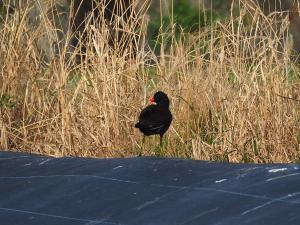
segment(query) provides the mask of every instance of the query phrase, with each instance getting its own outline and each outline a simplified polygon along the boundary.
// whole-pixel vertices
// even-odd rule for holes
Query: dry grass
[[[69,155],[103,157],[120,157],[142,155],[156,155],[237,162],[295,162],[300,158],[299,143],[300,134],[299,125],[299,69],[290,59],[289,45],[281,46],[287,38],[288,20],[284,18],[278,33],[274,31],[275,16],[266,17],[256,8],[240,1],[241,16],[202,29],[196,34],[182,33],[181,38],[177,40],[171,31],[163,31],[159,40],[165,40],[167,36],[172,40],[170,49],[162,50],[156,64],[148,66],[144,63],[148,53],[140,50],[136,58],[129,60],[126,54],[117,56],[107,45],[107,37],[98,32],[91,36],[86,62],[78,66],[69,66],[62,53],[48,64],[43,63],[34,45],[40,33],[30,30],[26,24],[26,16],[16,15],[2,25],[0,33],[0,69],[0,148],[61,156]],[[148,98],[157,90],[164,90],[170,97],[174,121],[166,136],[163,148],[159,148],[158,139],[154,137],[148,138],[142,147],[142,135],[133,127],[140,110],[147,104]],[[139,29],[139,43],[145,40],[145,29]],[[145,24],[143,13],[139,15],[140,23]],[[102,28],[88,28],[105,32],[104,24]]]

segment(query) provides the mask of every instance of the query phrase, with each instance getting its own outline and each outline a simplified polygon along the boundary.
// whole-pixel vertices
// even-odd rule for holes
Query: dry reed
[[[291,59],[288,41],[288,18],[283,18],[276,32],[273,26],[277,17],[271,15],[267,17],[252,5],[240,1],[240,15],[201,29],[198,33],[183,33],[178,39],[170,30],[162,31],[159,40],[172,39],[169,48],[163,41],[161,53],[153,65],[145,65],[148,53],[140,47],[135,59],[129,59],[126,52],[122,55],[117,55],[108,46],[108,27],[89,27],[94,33],[89,37],[86,62],[76,66],[70,64],[64,57],[66,52],[62,52],[47,64],[43,62],[34,45],[40,34],[29,29],[26,20],[26,11],[13,15],[1,25],[0,40],[1,67],[0,76],[0,149],[31,152],[59,156],[124,157],[142,155],[161,155],[165,156],[236,162],[295,162],[300,158],[299,143],[300,139],[299,124],[299,69]],[[157,90],[164,90],[170,97],[174,121],[165,138],[164,146],[160,149],[157,137],[150,137],[142,146],[142,135],[133,127],[139,112],[147,103],[148,97]],[[138,17],[141,29],[136,33],[141,47],[145,42],[146,18],[143,9]],[[132,32],[133,27],[126,27]]]

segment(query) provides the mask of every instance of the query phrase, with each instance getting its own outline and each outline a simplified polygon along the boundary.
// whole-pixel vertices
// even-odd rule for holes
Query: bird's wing
[[[141,113],[139,119],[139,125],[142,126],[149,131],[155,133],[159,133],[161,130],[165,125],[165,119],[159,109],[156,105],[149,105],[151,106],[147,106]]]
[[[150,105],[148,106],[142,110],[141,114],[140,112],[139,120],[144,120],[146,118],[152,117],[151,116],[155,110],[155,105]]]
[[[150,123],[152,124],[145,122],[147,121],[143,121],[142,126],[149,132],[156,133],[160,133],[162,128],[166,125],[163,124],[158,124]]]

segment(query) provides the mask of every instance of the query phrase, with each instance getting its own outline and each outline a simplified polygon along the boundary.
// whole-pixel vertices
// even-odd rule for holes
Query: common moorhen
[[[169,109],[169,99],[167,95],[163,92],[161,91],[157,91],[154,96],[149,99],[152,104],[143,109],[139,117],[139,122],[135,124],[135,127],[140,129],[139,130],[146,136],[155,135],[159,134],[160,136],[160,145],[162,145],[162,141],[164,133],[167,131],[172,121],[172,115]]]

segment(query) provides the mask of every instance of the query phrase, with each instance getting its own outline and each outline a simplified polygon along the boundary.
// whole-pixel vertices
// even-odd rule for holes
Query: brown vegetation
[[[300,132],[299,127],[300,103],[299,68],[290,60],[290,47],[287,32],[289,22],[287,17],[281,24],[279,34],[272,29],[274,17],[263,15],[259,9],[254,9],[240,1],[240,16],[202,29],[196,34],[184,33],[177,39],[171,30],[161,32],[162,50],[155,65],[144,65],[148,54],[141,49],[135,59],[129,60],[125,52],[122,56],[115,54],[107,45],[107,38],[103,33],[106,29],[104,23],[100,33],[93,30],[93,36],[89,37],[86,62],[75,67],[64,58],[65,52],[45,65],[35,47],[35,42],[41,34],[29,28],[26,23],[26,12],[15,14],[2,24],[0,30],[0,148],[61,156],[69,155],[103,157],[118,157],[155,154],[166,156],[237,162],[296,162],[300,157],[299,144]],[[174,118],[172,125],[166,135],[164,146],[160,148],[157,141],[150,138],[142,147],[142,136],[133,128],[139,112],[148,102],[148,98],[157,90],[162,90],[170,95],[171,107]],[[140,44],[145,40],[145,25],[144,12],[137,15],[141,24],[138,35]],[[165,37],[171,37],[171,45],[166,48]],[[92,25],[89,29],[96,29]]]

